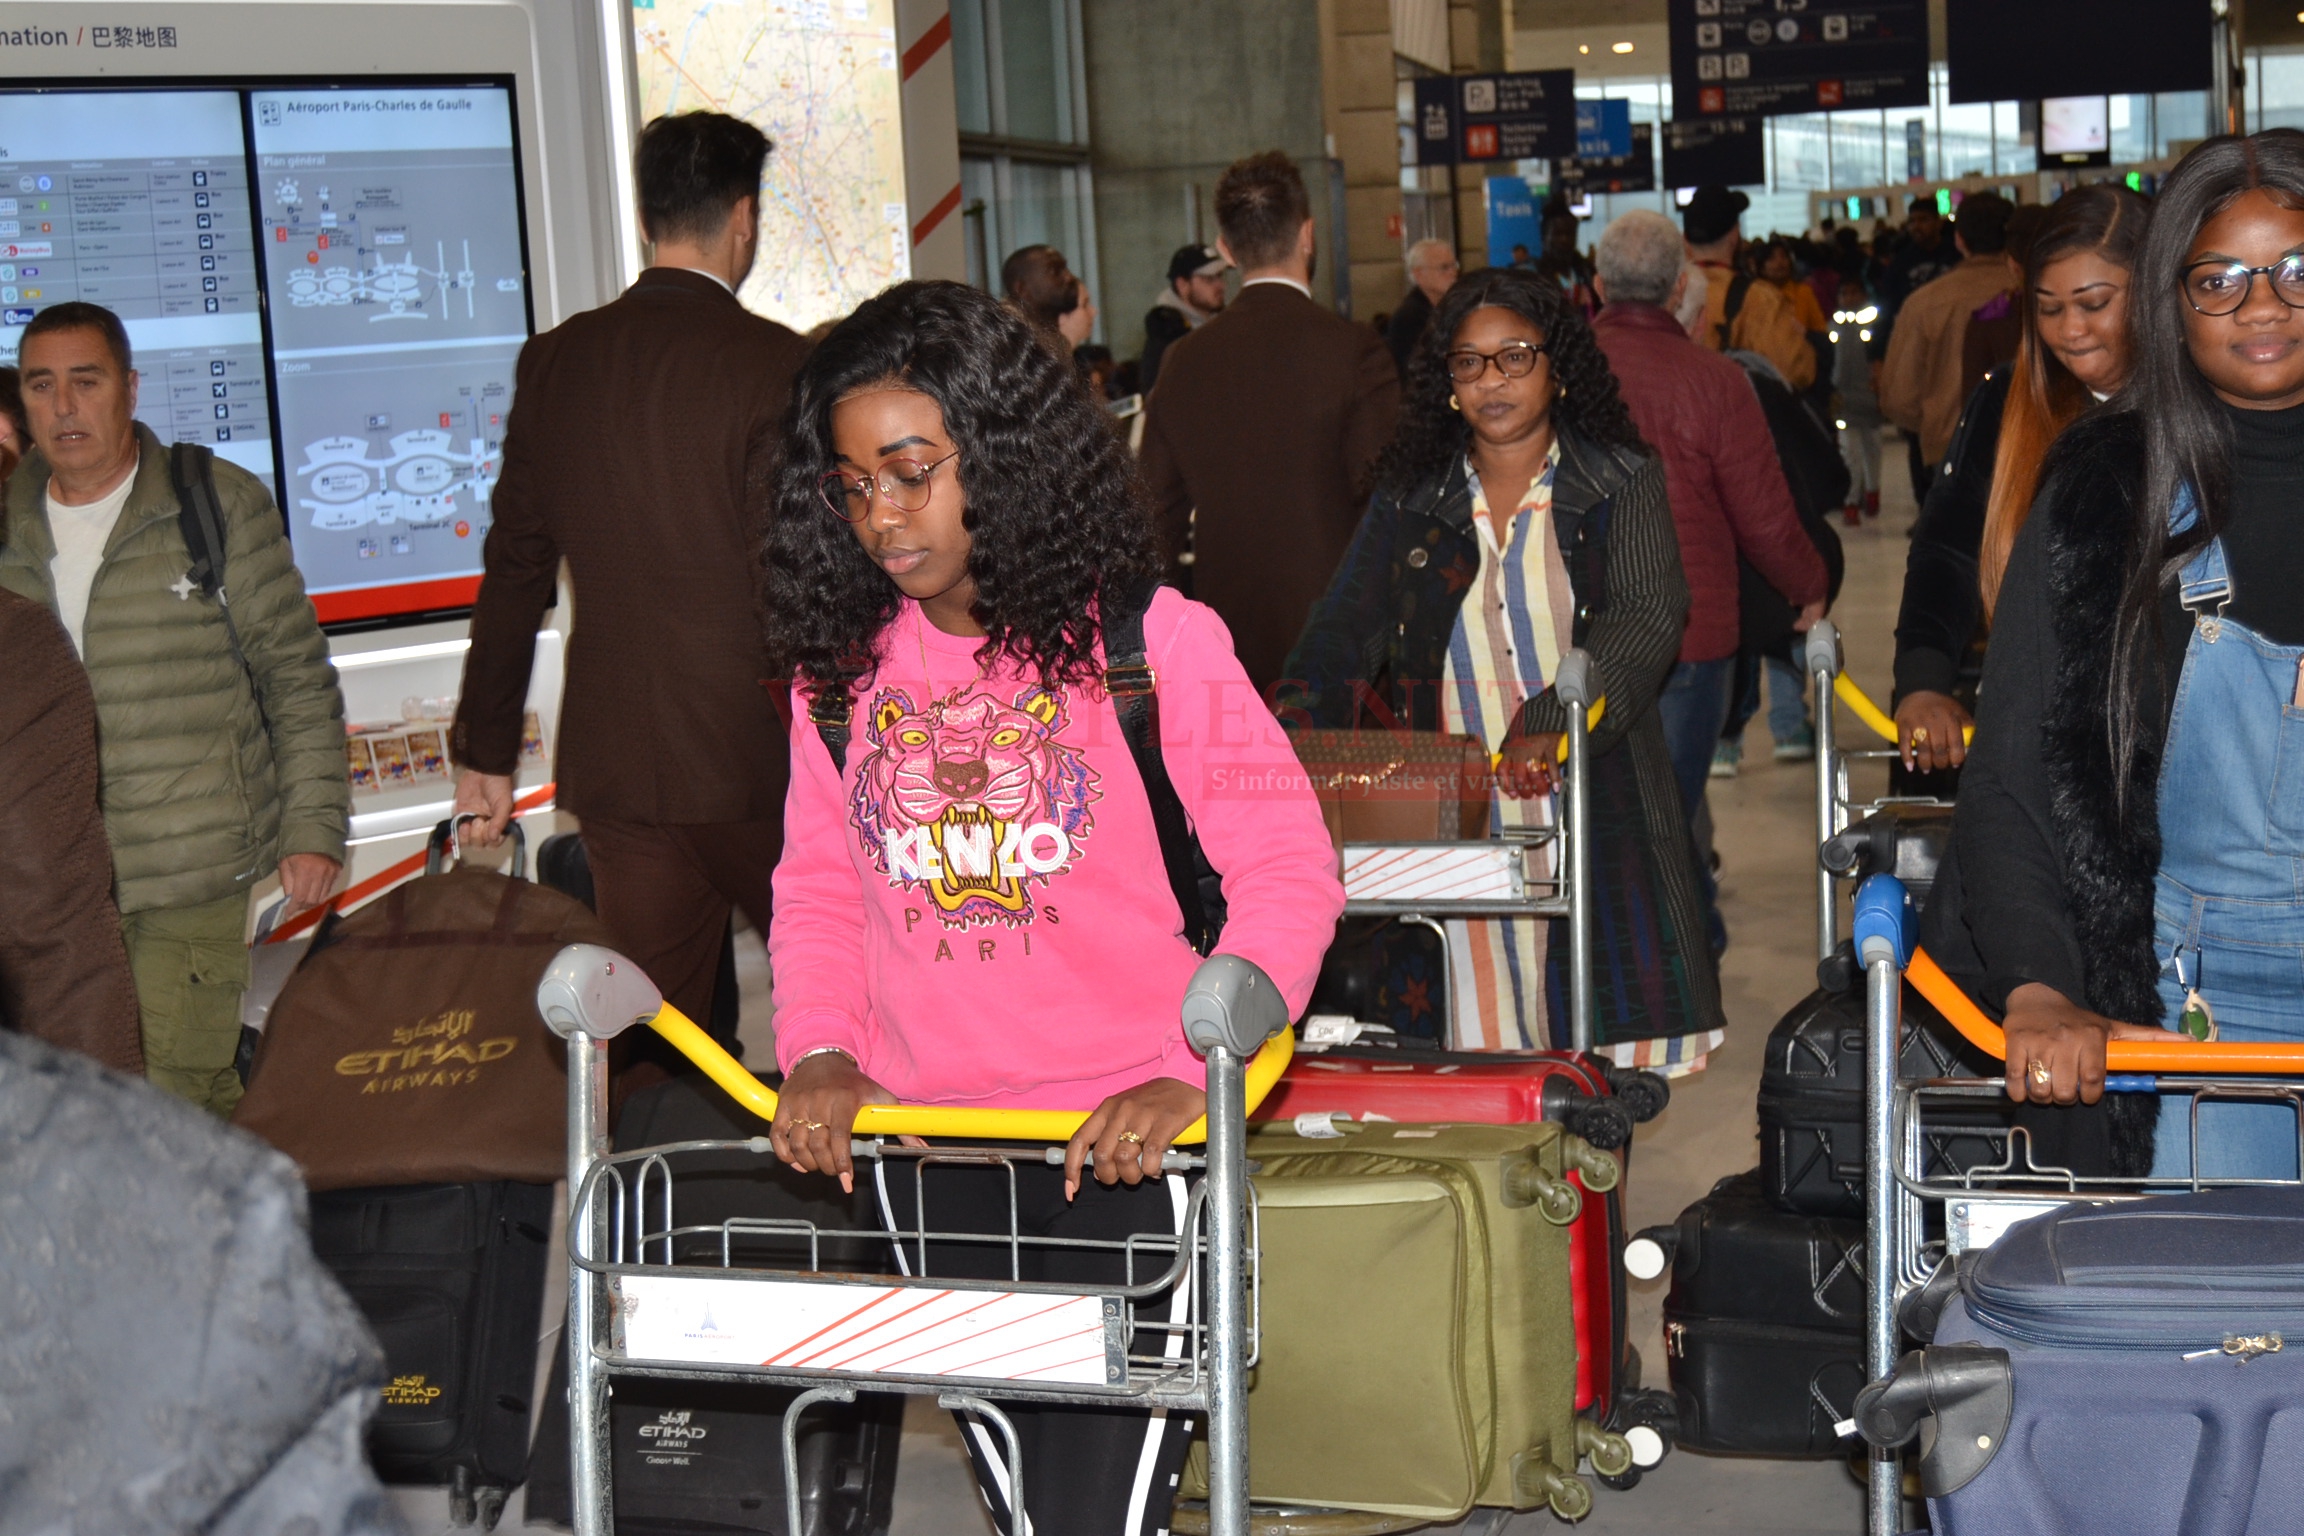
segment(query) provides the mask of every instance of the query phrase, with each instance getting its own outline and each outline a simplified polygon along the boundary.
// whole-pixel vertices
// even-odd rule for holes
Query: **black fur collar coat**
[[[2042,982],[2110,1019],[2162,1025],[2153,919],[2154,882],[2161,853],[2157,788],[2171,691],[2160,682],[2177,674],[2190,625],[2171,591],[2160,612],[2159,666],[2139,682],[2140,738],[2121,797],[2108,729],[2110,658],[2144,464],[2143,438],[2132,415],[2116,413],[2087,418],[2060,438],[2006,572],[1981,686],[1975,748],[1963,773],[1950,853],[1925,913],[1924,942],[1948,972],[1995,1011],[2022,983]],[[2065,1136],[2035,1134],[2079,1161],[2109,1160],[2098,1172],[2145,1172],[2156,1099],[2113,1094],[2100,1124],[2073,1146]]]

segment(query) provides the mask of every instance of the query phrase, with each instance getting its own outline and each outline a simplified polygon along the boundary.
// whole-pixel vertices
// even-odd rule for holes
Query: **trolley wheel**
[[[1593,1147],[1605,1151],[1613,1151],[1628,1145],[1636,1122],[1633,1110],[1619,1099],[1585,1099],[1570,1110],[1564,1122],[1567,1129]]]
[[[1618,1492],[1628,1491],[1638,1486],[1644,1474],[1644,1469],[1635,1465],[1620,1474],[1595,1473],[1596,1480],[1605,1487]]]
[[[478,1523],[483,1532],[494,1531],[502,1519],[507,1503],[508,1490],[496,1487],[483,1487],[475,1495]]]
[[[1643,1069],[1619,1074],[1611,1083],[1617,1100],[1628,1111],[1634,1124],[1646,1124],[1667,1108],[1671,1094],[1669,1082],[1657,1073]]]
[[[1636,1467],[1635,1451],[1625,1436],[1610,1431],[1595,1437],[1588,1451],[1592,1471],[1600,1478],[1619,1477]]]
[[[1562,1477],[1548,1493],[1547,1502],[1555,1516],[1565,1522],[1574,1523],[1586,1518],[1593,1508],[1594,1498],[1590,1486],[1580,1477],[1570,1474]]]

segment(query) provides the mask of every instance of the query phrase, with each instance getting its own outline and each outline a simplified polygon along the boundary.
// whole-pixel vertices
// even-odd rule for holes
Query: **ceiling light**
[[[1630,41],[1620,41],[1611,45],[1611,52],[1620,55],[1625,55],[1634,52],[1636,46]]]
[[[1580,55],[1589,55],[1590,51],[1589,45],[1579,45],[1578,51]],[[2304,20],[2304,13],[2300,13],[2300,20]]]

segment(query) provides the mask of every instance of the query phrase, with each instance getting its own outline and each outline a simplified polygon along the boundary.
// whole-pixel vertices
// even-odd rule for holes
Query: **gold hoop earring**
[[[1461,407],[1457,396],[1452,393],[1448,398],[1448,403],[1451,410],[1460,412]]]
[[[1556,387],[1556,400],[1563,401],[1567,398],[1568,392],[1565,386],[1561,385]]]

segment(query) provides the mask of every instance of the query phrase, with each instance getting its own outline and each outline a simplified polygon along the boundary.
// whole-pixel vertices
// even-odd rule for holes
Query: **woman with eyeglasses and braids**
[[[1532,272],[1492,268],[1463,278],[1443,299],[1411,362],[1400,427],[1377,465],[1377,490],[1340,568],[1290,656],[1276,711],[1292,728],[1352,728],[1371,691],[1404,727],[1476,735],[1500,757],[1490,828],[1498,832],[1548,823],[1565,712],[1551,686],[1564,652],[1578,646],[1590,653],[1607,709],[1591,736],[1596,1035],[1604,1054],[1624,1067],[1689,1068],[1715,1040],[1722,1016],[1693,857],[1656,703],[1680,646],[1688,595],[1661,464],[1636,430],[1590,327],[1554,284]],[[1450,1041],[1461,1047],[1565,1046],[1565,951],[1549,921],[1516,919],[1451,924]]]
[[[891,1229],[992,1234],[994,1242],[925,1241],[931,1276],[1009,1279],[1011,1222],[1031,1239],[1119,1242],[1150,1234],[1132,1263],[1139,1284],[1165,1267],[1188,1207],[1185,1179],[1163,1165],[1165,1150],[1205,1109],[1206,1067],[1183,1037],[1179,1005],[1211,936],[1203,884],[1170,876],[1172,809],[1220,878],[1226,914],[1212,947],[1260,966],[1295,1013],[1305,1006],[1343,901],[1334,852],[1308,782],[1212,611],[1157,583],[1160,567],[1145,497],[1126,452],[1074,372],[1012,309],[964,284],[913,281],[868,299],[812,351],[793,382],[767,553],[766,628],[772,658],[793,675],[791,781],[770,931],[777,1060],[786,1075],[770,1139],[791,1166],[854,1180],[850,1134],[861,1105],[886,1102],[1094,1112],[1052,1164],[1025,1147],[1013,1167],[926,1167],[922,1213],[911,1177],[867,1174]],[[1192,1423],[1163,1411],[1010,1406],[1021,1440],[1029,1527],[1084,1536],[1149,1536],[1165,1528]],[[1118,1252],[1027,1245],[1022,1280],[1117,1285],[1127,1269]],[[1000,1529],[1019,1534],[1001,1443],[988,1424],[964,1417],[962,1430]],[[1181,1338],[1140,1328],[1134,1348],[1174,1356]],[[1174,1293],[1135,1303],[1139,1324],[1166,1319]],[[904,1242],[898,1262],[915,1268],[922,1246]]]
[[[2112,1171],[2180,1178],[2191,1172],[2191,1102],[2104,1092],[2107,1041],[2187,1036],[2304,1042],[2304,475],[2304,136],[2286,129],[2207,140],[2164,182],[2135,263],[2130,304],[2134,357],[2125,386],[2056,441],[2002,579],[1950,851],[1926,917],[1926,943],[1948,970],[2005,1017],[2007,1093],[2021,1103],[2109,1103]],[[2288,1105],[2204,1103],[2198,1117],[2201,1177],[2297,1177],[2297,1120]]]

